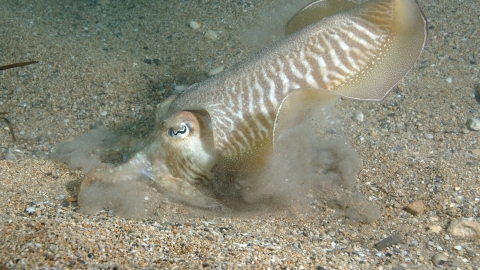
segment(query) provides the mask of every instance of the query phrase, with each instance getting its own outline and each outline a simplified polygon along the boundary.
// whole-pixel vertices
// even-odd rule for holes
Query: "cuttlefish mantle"
[[[217,197],[223,195],[219,188],[235,184],[231,182],[236,173],[244,171],[254,171],[262,169],[270,158],[279,135],[308,114],[308,108],[325,106],[341,96],[352,99],[372,101],[380,101],[409,71],[422,51],[426,38],[426,21],[416,0],[376,0],[357,5],[346,2],[330,1],[316,1],[298,12],[288,23],[286,37],[255,53],[230,69],[203,82],[194,84],[179,95],[171,97],[158,106],[154,131],[141,145],[131,159],[117,167],[108,165],[92,170],[83,180],[79,190],[79,199],[81,204],[82,191],[95,182],[112,183],[142,179],[150,181],[163,193],[190,204],[206,207],[217,205]],[[61,145],[56,152],[62,152]]]

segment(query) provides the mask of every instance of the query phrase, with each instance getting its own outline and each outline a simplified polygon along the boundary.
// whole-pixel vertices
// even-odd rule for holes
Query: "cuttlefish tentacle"
[[[166,193],[173,192],[184,200],[202,205],[210,203],[204,188],[210,186],[213,171],[254,171],[262,168],[272,153],[275,139],[282,131],[290,127],[289,121],[298,121],[293,116],[299,107],[323,106],[327,102],[340,96],[363,100],[381,100],[408,72],[422,51],[426,37],[426,22],[416,0],[374,0],[345,10],[332,16],[326,17],[305,27],[293,26],[301,29],[251,56],[234,67],[201,83],[193,85],[178,96],[167,101],[159,107],[156,131],[150,136],[147,146],[130,161],[116,169],[117,173],[135,168],[137,172],[147,171],[150,178]],[[122,178],[113,174],[99,178]],[[307,112],[303,109],[299,116],[300,120]],[[145,164],[138,169],[135,164]]]

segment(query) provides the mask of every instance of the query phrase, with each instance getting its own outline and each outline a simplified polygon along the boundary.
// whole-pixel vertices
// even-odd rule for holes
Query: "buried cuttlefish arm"
[[[192,85],[180,95],[171,97],[158,106],[155,129],[130,160],[119,166],[107,166],[94,169],[86,175],[79,189],[79,201],[81,205],[82,190],[95,183],[113,183],[143,179],[153,182],[159,191],[187,203],[203,207],[215,206],[222,192],[216,187],[234,185],[229,182],[236,173],[244,171],[256,171],[263,168],[271,156],[276,141],[283,132],[307,116],[309,108],[324,106],[341,96],[353,99],[379,101],[407,74],[422,51],[426,37],[426,21],[416,0],[378,0],[359,5],[328,0],[314,2],[297,13],[287,25],[287,37],[257,52],[232,68],[203,82]],[[61,144],[57,149],[58,154],[62,152]]]

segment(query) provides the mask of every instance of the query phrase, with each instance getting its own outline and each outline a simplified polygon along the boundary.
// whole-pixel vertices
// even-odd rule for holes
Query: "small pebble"
[[[444,264],[449,261],[448,257],[444,254],[442,253],[438,253],[432,257],[432,261],[434,265],[439,266]]]
[[[478,85],[475,85],[474,90],[474,95],[477,102],[478,103],[480,104],[480,84],[476,84]]]
[[[405,211],[413,215],[417,216],[423,213],[425,207],[422,201],[416,201],[410,204],[405,207]]]
[[[69,197],[64,200],[69,203],[72,202],[76,202],[77,200],[77,198],[75,197]]]
[[[378,250],[382,250],[387,247],[395,245],[403,242],[402,238],[400,234],[392,234],[394,235],[390,236],[375,244],[374,247]]]
[[[190,86],[181,84],[179,85],[175,85],[174,90],[172,94],[176,95],[181,93],[189,87]]]
[[[190,20],[189,25],[192,29],[197,29],[201,27],[201,24],[195,21],[191,21]]]
[[[25,210],[28,214],[32,214],[35,213],[35,208],[33,207],[29,207]]]
[[[363,122],[364,120],[364,114],[361,112],[359,113],[354,116],[354,120],[358,122]]]
[[[403,147],[401,146],[395,146],[393,150],[398,152],[403,150]]]
[[[442,227],[438,225],[430,225],[429,227],[428,225],[428,230],[434,233],[439,233],[442,229]]]
[[[432,134],[428,133],[426,133],[425,132],[424,137],[428,139],[433,139],[434,138]]]
[[[480,120],[479,120],[475,118],[470,118],[466,120],[466,125],[469,130],[476,131],[480,130]]]
[[[472,152],[471,153],[476,156],[479,156],[480,158],[480,149],[474,149],[470,151]]]
[[[447,79],[446,77],[446,82],[448,83],[452,83],[453,79],[452,77],[448,77]]]
[[[467,218],[461,218],[463,219],[454,220],[452,221],[447,229],[448,232],[453,236],[464,238],[471,238],[480,237],[480,223],[473,220],[465,219]]]
[[[101,116],[106,116],[107,115],[107,111],[103,111],[99,114],[101,114]]]
[[[398,209],[402,208],[402,205],[400,203],[396,202],[393,204],[394,207]]]
[[[224,70],[224,66],[222,65],[220,66],[219,66],[209,71],[208,74],[209,76],[213,76],[218,74]]]
[[[218,36],[219,35],[215,32],[211,30],[208,30],[205,35],[205,37],[206,37],[211,40],[217,40]]]

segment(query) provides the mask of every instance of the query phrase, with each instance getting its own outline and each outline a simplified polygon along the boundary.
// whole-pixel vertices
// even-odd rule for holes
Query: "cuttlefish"
[[[98,182],[114,184],[123,181],[148,180],[161,192],[181,201],[201,207],[215,206],[222,193],[219,187],[231,185],[235,175],[240,172],[254,172],[262,169],[273,153],[275,144],[282,132],[292,127],[293,122],[300,121],[308,115],[308,108],[324,106],[340,97],[362,100],[381,101],[388,93],[409,71],[421,53],[426,39],[426,21],[416,0],[374,0],[358,5],[341,1],[328,0],[314,2],[301,10],[288,22],[284,38],[257,52],[223,73],[191,86],[179,95],[170,97],[158,105],[155,128],[128,161],[118,166],[108,165],[94,169],[84,177],[79,188],[79,200],[86,187]]]

